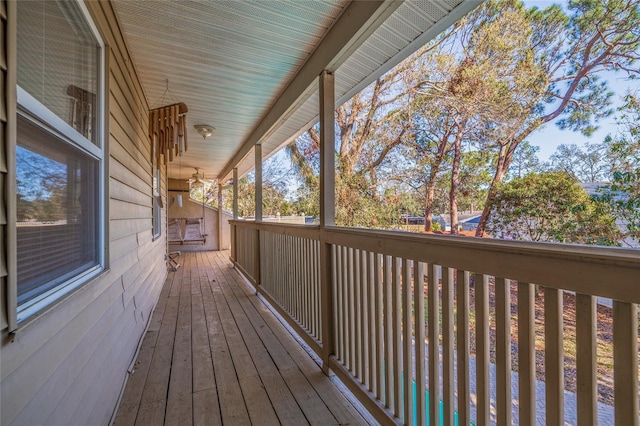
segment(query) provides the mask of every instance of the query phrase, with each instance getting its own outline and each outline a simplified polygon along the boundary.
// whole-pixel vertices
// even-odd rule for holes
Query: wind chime
[[[149,136],[153,145],[157,147],[156,154],[156,158],[157,164],[161,164],[161,156],[162,158],[162,164],[166,165],[168,161],[173,161],[174,157],[181,156],[187,149],[187,140],[186,115],[188,109],[185,103],[181,102],[164,106],[150,110],[149,115]]]

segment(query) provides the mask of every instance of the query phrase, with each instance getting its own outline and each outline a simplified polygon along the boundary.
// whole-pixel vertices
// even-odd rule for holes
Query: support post
[[[262,152],[261,145],[257,144],[255,147],[255,222],[258,223],[262,222]]]
[[[319,77],[320,141],[320,244],[321,250],[320,255],[322,334],[322,370],[326,375],[330,375],[330,358],[334,353],[334,328],[332,268],[332,246],[326,243],[324,227],[335,225],[335,120],[334,112],[335,108],[334,74],[325,69]]]
[[[233,170],[233,220],[238,220],[238,171],[236,166]],[[236,226],[234,225],[229,228],[233,234],[231,237],[232,245],[232,254],[234,261],[234,263],[237,258],[237,241]]]
[[[262,222],[262,149],[261,144],[256,144],[255,147],[255,223],[258,224]],[[255,246],[254,271],[254,278],[256,285],[256,292],[258,292],[258,288],[260,284],[260,261],[261,257],[260,252],[260,235],[259,230],[256,226],[255,230],[254,241]]]
[[[233,171],[233,220],[237,220],[238,218],[238,172],[237,168],[234,168]]]
[[[223,244],[223,195],[222,193],[223,189],[223,185],[219,183],[218,186],[218,195],[217,199],[218,215],[218,250],[220,251],[224,249]]]

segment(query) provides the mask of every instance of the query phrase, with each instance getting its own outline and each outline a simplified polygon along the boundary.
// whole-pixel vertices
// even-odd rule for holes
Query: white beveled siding
[[[1,425],[107,425],[111,417],[131,363],[161,289],[166,273],[164,257],[166,250],[166,211],[162,212],[162,236],[154,242],[152,236],[152,211],[150,145],[146,135],[147,121],[147,106],[109,1],[86,2],[106,44],[108,99],[108,176],[106,183],[109,195],[107,232],[109,267],[107,271],[33,319],[20,324],[13,342],[4,332],[0,359],[1,381]],[[14,199],[16,194],[8,194],[8,199]],[[162,187],[167,188],[165,175]]]

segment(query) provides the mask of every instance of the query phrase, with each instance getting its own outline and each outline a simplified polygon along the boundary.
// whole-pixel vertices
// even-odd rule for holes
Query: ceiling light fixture
[[[205,139],[210,136],[212,135],[215,130],[216,129],[212,126],[201,124],[196,124],[198,125],[194,125],[194,127],[201,136]]]

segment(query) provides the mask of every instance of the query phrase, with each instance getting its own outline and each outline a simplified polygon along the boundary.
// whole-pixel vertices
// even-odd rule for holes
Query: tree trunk
[[[486,200],[475,234],[476,237],[481,237],[485,232],[491,209],[493,200],[495,199],[498,190],[498,186],[503,180],[510,163],[508,160],[507,149],[508,145],[501,145],[496,170],[487,194]]]
[[[425,203],[425,222],[424,231],[428,232],[432,232],[432,211],[433,201],[435,197],[435,182],[433,178],[427,183]]]
[[[457,198],[458,192],[461,157],[461,146],[463,133],[460,131],[456,137],[454,144],[454,153],[452,165],[450,194],[449,198],[450,208],[450,220],[451,228],[450,232],[454,235],[458,234],[458,203]],[[463,122],[462,129],[465,125]]]

